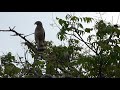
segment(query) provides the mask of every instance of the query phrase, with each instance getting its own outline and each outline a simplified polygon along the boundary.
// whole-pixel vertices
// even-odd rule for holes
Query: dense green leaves
[[[68,17],[70,18],[65,18],[69,21],[67,22],[74,22],[69,24],[71,27],[72,25],[72,30],[68,32],[74,33],[70,35],[73,36],[80,41],[78,43],[76,42],[78,45],[81,41],[82,42],[90,49],[95,53],[95,56],[88,57],[86,56],[83,58],[78,59],[78,65],[80,64],[83,69],[87,72],[88,77],[115,77],[115,72],[113,75],[112,73],[118,68],[114,68],[118,66],[118,65],[120,54],[119,46],[120,42],[120,38],[119,40],[120,34],[120,30],[116,27],[110,23],[108,23],[102,20],[97,21],[94,29],[92,28],[83,28],[83,24],[81,24],[81,22],[88,23],[92,22],[93,18],[87,17],[83,17],[78,18],[77,16],[67,15],[66,17],[70,16]],[[89,34],[87,38],[87,43],[81,36],[87,33],[92,33],[90,32],[94,30],[96,31],[96,33],[91,35]],[[110,71],[109,68],[112,68]],[[65,30],[67,31],[67,27]],[[67,35],[66,33],[63,34]],[[83,29],[83,30],[79,30],[81,29]],[[77,25],[78,27],[75,26]],[[80,32],[82,31],[82,33]],[[75,50],[74,48],[73,50]],[[79,28],[80,26],[80,29]],[[119,71],[118,72],[119,74]],[[110,74],[112,75],[109,75]]]
[[[16,59],[15,58],[14,55],[13,57],[10,51],[9,53],[1,58],[1,63],[4,64],[12,62]]]

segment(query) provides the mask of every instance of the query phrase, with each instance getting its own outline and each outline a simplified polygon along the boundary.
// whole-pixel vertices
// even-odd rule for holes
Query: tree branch
[[[98,53],[89,46],[87,42],[85,42],[78,32],[76,32],[79,37],[79,41],[80,39],[83,43],[84,41],[84,44],[88,47],[95,53],[97,54],[95,55],[100,55]],[[76,37],[75,34],[74,36]]]
[[[35,47],[35,46],[25,38],[26,36],[22,36],[23,34],[17,32],[14,29],[15,27],[13,27],[13,29],[12,29],[9,27],[9,30],[0,30],[0,31],[2,31],[2,32],[14,32],[15,34],[14,36],[18,36],[23,39],[26,43],[25,44],[32,49],[32,51],[34,51],[34,53],[39,53]],[[28,36],[28,35],[27,36]]]

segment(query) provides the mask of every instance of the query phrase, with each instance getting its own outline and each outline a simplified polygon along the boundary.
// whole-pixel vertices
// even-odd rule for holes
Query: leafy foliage
[[[102,20],[97,21],[94,26],[94,27],[89,28],[84,25],[85,24],[91,24],[94,19],[90,17],[81,17],[73,16],[69,14],[67,14],[65,18],[66,19],[62,19],[57,17],[56,20],[57,20],[59,25],[60,25],[60,29],[58,33],[57,34],[58,39],[61,41],[67,41],[68,45],[60,45],[58,46],[54,45],[52,41],[46,41],[46,50],[41,53],[37,53],[32,50],[27,43],[23,44],[28,47],[26,50],[30,51],[25,54],[31,54],[33,61],[32,65],[27,58],[23,58],[19,57],[19,60],[16,60],[16,57],[12,55],[11,51],[5,55],[1,56],[0,77],[3,78],[43,78],[48,77],[55,78],[53,77],[60,78],[68,77],[73,78],[116,78],[120,77],[120,44],[120,38],[119,40],[120,34],[120,29],[117,27],[113,27],[115,26],[110,23],[108,23]],[[87,34],[86,39],[88,40],[86,40],[82,37],[85,35]],[[35,43],[31,43],[32,45],[36,47]],[[90,32],[92,32],[95,31],[94,35]],[[18,67],[18,65],[22,65],[22,67]]]

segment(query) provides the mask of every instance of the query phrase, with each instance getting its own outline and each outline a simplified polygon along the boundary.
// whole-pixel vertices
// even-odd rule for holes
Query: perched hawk
[[[45,32],[41,21],[36,21],[35,24],[37,25],[35,29],[35,41],[37,45],[38,50],[43,50],[44,46],[45,36]]]

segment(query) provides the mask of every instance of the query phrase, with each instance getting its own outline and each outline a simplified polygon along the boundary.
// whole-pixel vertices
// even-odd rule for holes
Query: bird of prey
[[[44,46],[45,36],[45,32],[41,21],[36,21],[35,24],[37,25],[35,29],[35,41],[37,45],[37,49],[40,50],[42,50]]]

